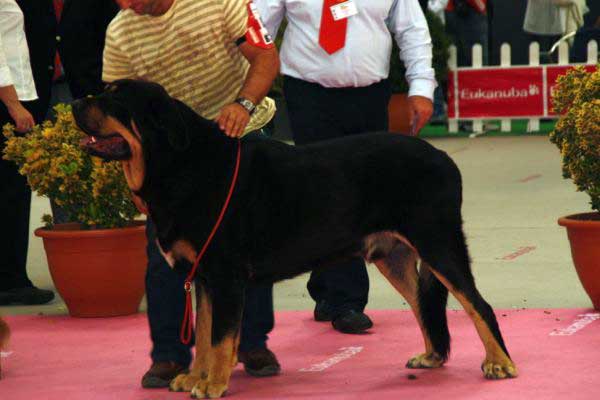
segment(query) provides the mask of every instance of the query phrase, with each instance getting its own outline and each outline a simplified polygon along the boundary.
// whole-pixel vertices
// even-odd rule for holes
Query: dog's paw
[[[212,383],[207,381],[203,381],[198,383],[191,391],[191,397],[193,398],[202,399],[207,398],[212,399],[217,398],[224,397],[226,393],[228,388],[228,384],[216,383]]]
[[[514,378],[518,376],[517,367],[509,360],[502,363],[492,360],[486,360],[482,364],[481,368],[484,374],[485,378],[490,379],[501,379]]]
[[[443,365],[445,360],[440,356],[436,353],[423,353],[412,358],[407,362],[406,367],[413,369],[418,369],[437,368]]]
[[[171,381],[169,388],[171,391],[180,392],[190,392],[196,386],[203,381],[202,377],[198,375],[186,374],[180,374]]]

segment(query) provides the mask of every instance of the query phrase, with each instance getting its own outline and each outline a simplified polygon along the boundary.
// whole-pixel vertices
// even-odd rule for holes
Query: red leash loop
[[[237,180],[241,157],[241,143],[238,138],[237,156],[235,168],[227,197],[224,203],[218,218],[212,230],[197,257],[184,283],[184,289],[186,293],[186,302],[183,322],[182,323],[180,334],[180,339],[183,344],[188,344],[190,343],[193,331],[193,311],[191,294],[192,288],[192,283],[201,259],[206,251],[221,223],[230,202]]]

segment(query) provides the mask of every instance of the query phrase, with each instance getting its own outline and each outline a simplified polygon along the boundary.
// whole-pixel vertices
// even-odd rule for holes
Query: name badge
[[[331,6],[330,9],[334,20],[336,21],[340,20],[345,19],[354,15],[358,14],[358,9],[357,11],[356,5],[353,0],[347,0],[347,1]]]

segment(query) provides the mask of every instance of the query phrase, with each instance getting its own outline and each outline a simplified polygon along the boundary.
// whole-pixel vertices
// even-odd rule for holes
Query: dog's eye
[[[117,85],[109,83],[105,85],[104,91],[111,92],[116,90],[117,89]]]

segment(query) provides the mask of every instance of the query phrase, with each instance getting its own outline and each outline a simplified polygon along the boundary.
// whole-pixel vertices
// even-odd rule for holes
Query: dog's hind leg
[[[486,357],[482,365],[482,369],[486,378],[497,379],[516,377],[518,373],[516,368],[509,355],[505,345],[493,310],[489,304],[485,301],[476,288],[470,268],[468,253],[461,228],[456,231],[444,238],[438,238],[434,241],[428,241],[419,246],[421,257],[429,264],[429,268],[438,280],[443,283],[452,294],[461,304],[473,322],[486,350]]]
[[[365,258],[376,265],[379,270],[399,293],[403,296],[411,307],[422,333],[425,346],[425,352],[408,360],[407,367],[412,368],[434,368],[442,366],[447,357],[449,340],[448,331],[445,322],[445,300],[442,306],[444,312],[443,317],[444,324],[432,323],[429,314],[423,315],[423,306],[419,298],[421,283],[421,278],[417,269],[418,257],[415,251],[401,235],[391,232],[382,232],[368,236],[365,245]],[[432,329],[433,324],[441,331],[436,333]]]

